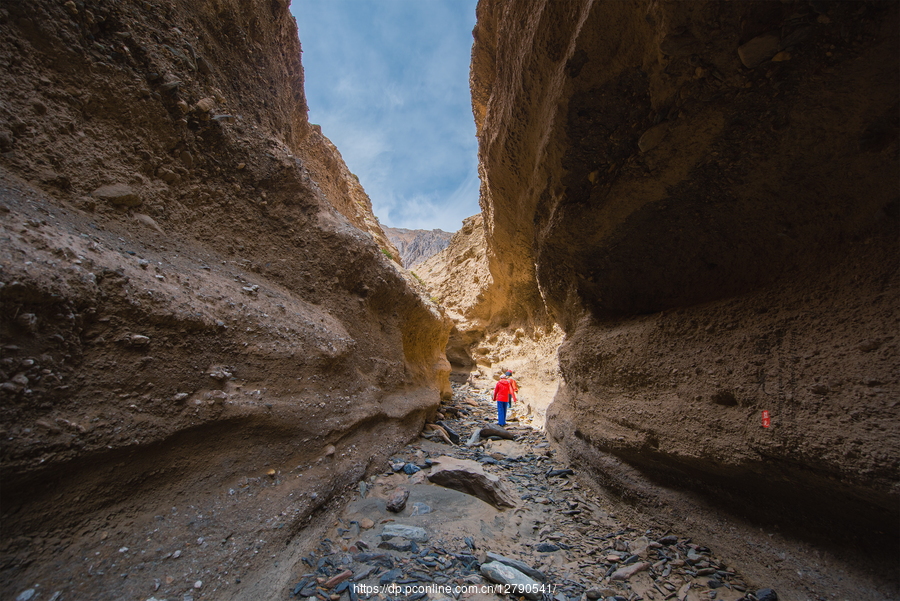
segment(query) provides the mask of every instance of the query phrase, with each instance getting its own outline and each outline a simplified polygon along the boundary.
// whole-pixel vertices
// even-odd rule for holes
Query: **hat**
[[[508,377],[512,375],[512,370],[507,370],[505,373],[506,376]]]

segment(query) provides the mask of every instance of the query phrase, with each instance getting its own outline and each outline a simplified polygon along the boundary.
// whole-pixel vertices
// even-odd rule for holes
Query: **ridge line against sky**
[[[351,172],[355,173],[371,199],[375,215],[383,225],[397,228],[459,230],[463,219],[479,212],[478,198],[477,147],[468,78],[476,0],[293,0],[290,9],[297,21],[310,122],[321,125],[322,133],[335,144]]]

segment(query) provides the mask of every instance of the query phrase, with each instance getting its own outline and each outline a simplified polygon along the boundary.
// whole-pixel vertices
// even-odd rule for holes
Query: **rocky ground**
[[[314,599],[488,599],[496,598],[649,600],[776,599],[775,592],[755,587],[741,576],[739,565],[728,565],[711,549],[672,530],[647,529],[623,521],[589,489],[580,485],[574,472],[558,462],[543,433],[531,427],[524,417],[511,420],[505,431],[496,426],[488,430],[496,415],[488,394],[466,385],[455,385],[453,400],[442,404],[443,431],[435,427],[390,460],[384,472],[359,483],[353,499],[294,565],[294,579],[284,597]],[[445,482],[439,474],[447,468],[463,475],[448,483],[471,494],[430,483],[428,479]],[[461,443],[448,445],[443,432]],[[511,496],[514,507],[504,506]]]

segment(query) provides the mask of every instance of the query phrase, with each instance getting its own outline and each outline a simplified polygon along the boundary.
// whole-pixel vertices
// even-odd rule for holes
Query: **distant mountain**
[[[453,234],[439,229],[429,230],[413,230],[397,228],[382,227],[389,240],[399,251],[403,266],[409,269],[413,266],[435,255],[447,247]]]

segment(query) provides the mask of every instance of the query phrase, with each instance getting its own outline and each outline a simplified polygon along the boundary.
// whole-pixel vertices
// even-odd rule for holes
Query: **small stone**
[[[391,495],[386,505],[386,510],[396,513],[401,512],[405,507],[409,495],[409,491],[402,488],[397,488]]]
[[[36,592],[35,589],[27,589],[19,594],[16,598],[16,601],[30,601],[34,596]]]
[[[772,62],[782,62],[791,60],[792,56],[789,51],[781,51],[772,58]]]
[[[365,499],[367,494],[367,486],[365,482],[366,481],[360,481],[358,485],[360,496],[361,498]]]
[[[129,337],[131,345],[141,347],[148,346],[150,342],[150,338],[143,335],[134,334]]]
[[[860,350],[864,352],[870,352],[876,350],[881,346],[881,342],[876,340],[867,339],[859,343],[860,344],[856,347]]]
[[[102,200],[114,205],[119,205],[128,207],[132,207],[140,205],[142,201],[130,186],[120,183],[100,187],[92,192],[91,196],[99,200]]]
[[[409,552],[413,550],[413,542],[405,539],[398,540],[393,540],[383,541],[378,544],[378,548],[398,552]]]
[[[778,595],[773,589],[769,588],[763,588],[765,589],[760,589],[755,592],[755,595],[758,601],[778,601]]]
[[[359,520],[359,524],[360,528],[365,529],[370,529],[374,527],[374,521],[369,518],[363,518]]]
[[[626,580],[636,573],[646,570],[650,567],[650,563],[646,562],[640,562],[628,566],[617,569],[611,576],[610,579],[614,581],[619,580],[623,581]]]
[[[382,586],[395,582],[398,579],[402,577],[402,573],[400,569],[393,569],[381,575],[379,582]]]
[[[523,562],[518,560],[508,558],[493,552],[487,551],[487,560],[501,563],[513,568],[526,575],[538,581],[546,581],[547,577],[541,572],[529,566]]]
[[[335,576],[326,581],[323,586],[328,589],[332,588],[350,578],[354,573],[348,569]]]
[[[406,463],[403,467],[403,471],[408,475],[415,474],[422,469],[412,463]]]
[[[179,558],[181,555],[181,550],[177,550],[172,554],[172,558],[175,559]]]
[[[511,567],[502,563],[496,561],[482,564],[480,570],[482,575],[488,580],[496,583],[511,586],[510,592],[517,597],[523,595],[528,599],[537,600],[542,598],[542,594],[540,584],[531,578]]]
[[[202,581],[199,580],[195,582],[193,586],[195,589],[199,589],[202,588],[203,584]]]
[[[648,151],[658,146],[667,133],[669,126],[669,122],[663,122],[648,129],[641,137],[638,143],[639,150],[643,153]]]
[[[779,36],[772,34],[765,34],[752,39],[738,48],[739,57],[745,67],[752,69],[756,67],[763,62],[771,58],[778,52],[779,44]]]
[[[540,553],[549,553],[559,551],[560,547],[556,545],[549,543],[541,543],[534,549]]]
[[[194,105],[193,110],[196,112],[205,112],[207,113],[215,108],[215,102],[214,98],[208,97],[200,100]]]
[[[649,546],[650,542],[648,538],[642,536],[631,542],[629,550],[633,554],[641,557],[645,557]]]
[[[336,450],[335,446],[333,445],[327,445],[323,454],[327,457],[333,456],[335,454]]]
[[[72,0],[69,0],[63,5],[72,16],[76,16],[78,14],[78,10],[76,5],[75,4]]]

